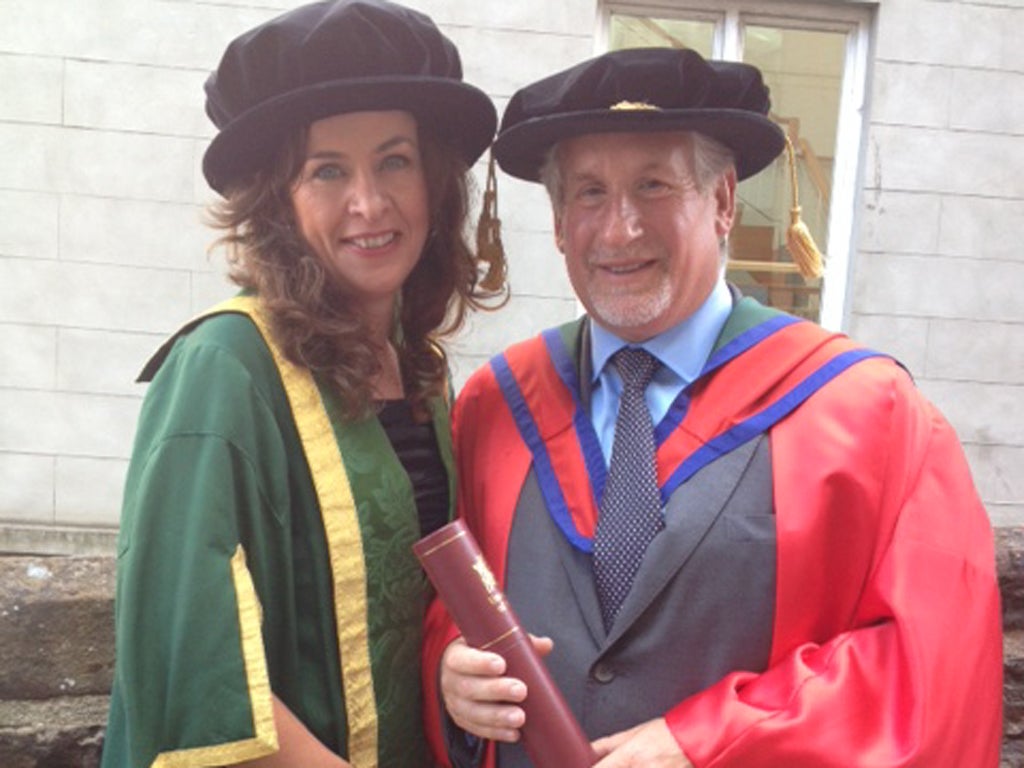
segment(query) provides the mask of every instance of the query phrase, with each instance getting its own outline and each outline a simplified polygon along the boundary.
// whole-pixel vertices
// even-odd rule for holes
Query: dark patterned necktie
[[[618,410],[610,466],[600,506],[593,547],[593,558],[596,586],[606,630],[610,628],[639,568],[647,547],[664,526],[660,493],[657,483],[654,432],[651,416],[643,394],[659,364],[658,360],[641,348],[624,348],[613,356],[612,361],[618,370],[624,385]]]

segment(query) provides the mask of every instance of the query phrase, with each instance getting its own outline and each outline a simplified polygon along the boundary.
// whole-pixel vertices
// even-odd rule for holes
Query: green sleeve
[[[141,417],[124,498],[119,554],[116,611],[117,660],[109,729],[103,765],[205,766],[226,764],[266,754],[276,749],[265,655],[260,628],[261,610],[254,592],[243,543],[254,528],[269,529],[279,522],[274,492],[263,486],[274,471],[255,462],[274,458],[279,426],[250,371],[228,351],[217,346],[194,343],[185,338],[170,355],[148,393]]]

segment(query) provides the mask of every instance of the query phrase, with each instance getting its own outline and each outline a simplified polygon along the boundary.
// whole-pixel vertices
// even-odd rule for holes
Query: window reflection
[[[841,31],[800,29],[749,23],[741,13],[738,27],[742,39],[735,49],[743,51],[743,59],[761,69],[772,95],[772,117],[786,131],[794,145],[802,217],[823,252],[827,243],[836,138],[847,34]],[[815,320],[819,319],[822,279],[807,280],[800,276],[785,246],[785,233],[790,220],[792,191],[785,153],[770,167],[738,187],[738,218],[730,241],[731,257],[728,276],[742,291],[780,309]],[[706,57],[715,57],[715,36],[724,23],[724,17],[660,18],[614,12],[609,19],[609,48],[656,47],[692,48]]]

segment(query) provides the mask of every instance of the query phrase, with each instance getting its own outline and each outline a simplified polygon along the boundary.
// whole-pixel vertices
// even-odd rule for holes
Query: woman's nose
[[[378,179],[370,172],[360,172],[355,174],[348,191],[348,210],[351,214],[358,215],[366,219],[374,219],[387,209],[388,199],[385,191],[381,186]]]

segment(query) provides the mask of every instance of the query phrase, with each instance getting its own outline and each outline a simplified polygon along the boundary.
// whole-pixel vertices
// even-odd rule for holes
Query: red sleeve
[[[467,382],[453,409],[453,434],[455,457],[459,475],[457,486],[457,513],[472,531],[500,585],[504,585],[508,535],[519,493],[531,462],[530,452],[518,437],[518,430],[489,369],[483,368]],[[435,599],[428,608],[425,622],[422,667],[424,698],[424,720],[428,742],[436,760],[443,766],[449,766],[441,718],[438,672],[444,649],[460,634],[440,600]],[[488,750],[488,765],[493,757]]]
[[[666,713],[670,729],[695,768],[868,768],[903,766],[995,768],[998,764],[1002,724],[1002,644],[992,531],[953,430],[891,364],[878,361],[858,364],[771,431],[778,535],[778,601],[771,663],[764,673],[736,672]]]
[[[438,765],[449,766],[441,721],[440,696],[437,676],[441,656],[445,648],[458,634],[440,600],[435,599],[428,608],[426,619],[423,658],[424,722],[427,739],[434,758]]]
[[[440,598],[435,597],[428,607],[425,618],[422,657],[422,675],[424,702],[424,725],[429,747],[437,764],[446,768],[450,765],[447,754],[444,732],[441,716],[441,702],[438,676],[440,661],[445,649],[460,634]],[[459,463],[459,456],[463,451],[460,446],[460,438],[466,438],[461,415],[465,411],[468,398],[460,398],[456,402],[452,412],[453,441],[457,467]],[[465,474],[460,471],[457,486],[457,516],[464,516],[460,505],[466,494],[463,485]]]

